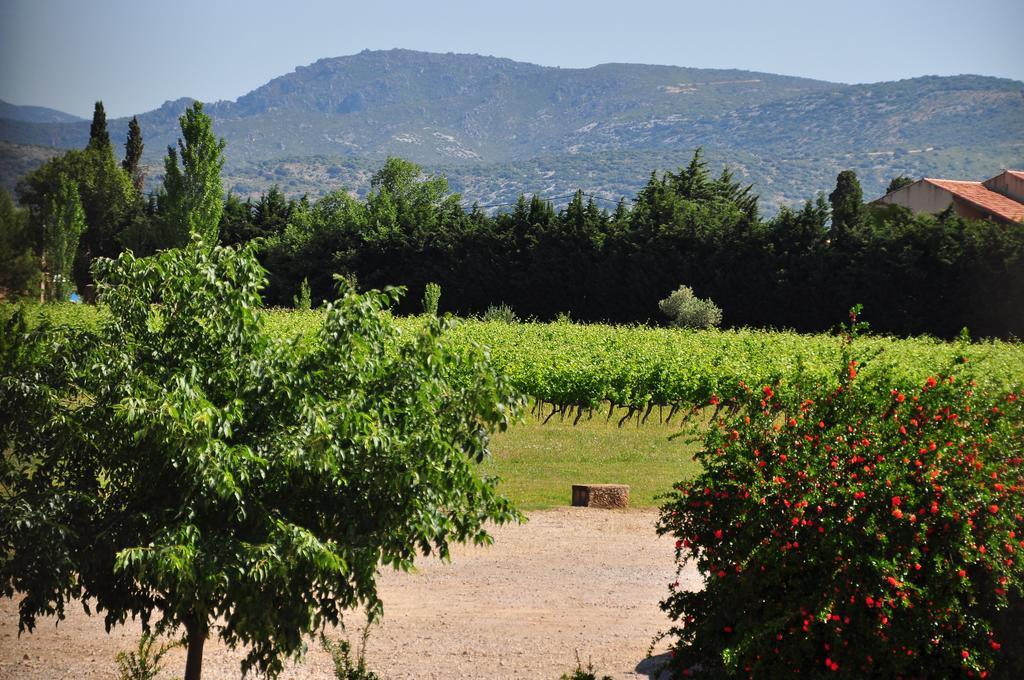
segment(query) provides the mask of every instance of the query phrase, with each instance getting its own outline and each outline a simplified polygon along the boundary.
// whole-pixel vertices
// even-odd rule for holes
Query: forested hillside
[[[365,193],[370,173],[346,171],[376,167],[388,155],[401,156],[446,174],[470,202],[512,202],[520,192],[561,194],[578,187],[615,199],[638,191],[652,168],[669,169],[683,163],[699,145],[714,163],[729,164],[743,180],[757,184],[765,208],[801,201],[809,193],[827,189],[839,168],[857,168],[868,194],[878,194],[892,175],[984,177],[1004,167],[1024,165],[1024,83],[980,76],[930,77],[865,85],[848,85],[755,72],[609,63],[587,69],[556,69],[491,57],[392,50],[320,60],[275,79],[233,102],[224,100],[206,107],[228,145],[226,164],[227,188],[251,196],[279,183],[289,195],[321,195],[341,187]],[[70,148],[85,145],[89,125],[87,121],[46,120],[6,104],[0,111],[0,139],[16,144]],[[163,150],[175,139],[178,116],[192,100],[178,99],[138,116],[147,142],[142,162],[151,167],[150,182],[158,181]],[[124,140],[129,119],[111,120],[113,139]]]

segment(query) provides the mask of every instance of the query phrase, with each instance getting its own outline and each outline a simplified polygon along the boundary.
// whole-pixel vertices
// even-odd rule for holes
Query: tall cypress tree
[[[95,105],[93,117],[90,129],[90,136],[87,148],[102,148],[111,146],[111,142],[107,126],[105,111],[102,101],[97,101]]]
[[[133,117],[129,124],[127,139],[125,145],[125,156],[121,165],[131,178],[134,188],[141,194],[145,178],[145,173],[140,164],[142,154],[144,146],[141,130],[137,117]]]
[[[832,209],[832,228],[838,232],[850,229],[859,221],[863,208],[863,194],[861,186],[855,172],[851,170],[843,170],[837,177],[836,187],[829,196]]]

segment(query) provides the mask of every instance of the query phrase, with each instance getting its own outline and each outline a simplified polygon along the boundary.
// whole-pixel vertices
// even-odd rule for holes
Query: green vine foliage
[[[454,346],[446,339],[446,321],[435,318],[404,337],[387,312],[401,292],[394,289],[357,294],[341,280],[339,298],[327,307],[313,341],[275,338],[264,326],[260,294],[266,278],[252,248],[208,248],[196,238],[188,247],[138,259],[126,252],[115,261],[101,261],[96,271],[109,315],[96,330],[26,325],[23,313],[9,314],[0,337],[0,491],[0,589],[19,598],[20,629],[31,631],[39,615],[63,615],[73,600],[103,613],[108,628],[136,615],[162,633],[184,630],[190,655],[185,677],[198,677],[203,642],[212,635],[248,649],[242,667],[277,675],[287,658],[301,653],[308,635],[338,622],[346,609],[365,606],[374,618],[383,610],[375,586],[380,565],[408,570],[418,553],[448,556],[451,542],[489,542],[484,523],[520,520],[520,515],[473,466],[489,454],[489,433],[506,427],[523,403],[476,347]]]
[[[711,399],[720,409],[698,457],[704,471],[696,479],[678,484],[662,509],[659,531],[675,536],[678,564],[694,562],[706,581],[702,590],[690,593],[675,582],[662,606],[677,623],[670,633],[678,638],[671,664],[677,676],[724,677],[947,677],[1018,677],[1020,596],[1024,582],[1024,497],[1024,411],[1018,390],[995,392],[978,387],[963,361],[907,390],[892,388],[885,370],[861,373],[864,363],[853,356],[849,344],[838,375],[801,394],[779,393],[774,384],[743,385],[733,394]]]

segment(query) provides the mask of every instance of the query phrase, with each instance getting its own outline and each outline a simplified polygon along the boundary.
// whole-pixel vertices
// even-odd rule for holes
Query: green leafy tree
[[[41,266],[44,273],[44,283],[41,289],[40,301],[51,300],[62,301],[67,299],[72,287],[72,270],[80,238],[85,229],[85,217],[76,184],[67,177],[61,177],[56,194],[51,197],[43,238],[41,257]]]
[[[56,328],[28,330],[22,314],[10,318],[0,332],[0,449],[5,452],[0,469],[0,589],[10,596],[20,592],[19,628],[32,630],[39,615],[63,615],[72,600],[102,612],[108,628],[136,615],[161,632],[183,631],[187,646],[185,680],[200,679],[204,644],[211,635],[248,649],[242,668],[277,675],[287,657],[301,653],[306,636],[338,622],[346,609],[364,605],[375,618],[382,610],[375,583],[379,566],[408,570],[419,552],[448,557],[451,542],[488,542],[485,523],[518,520],[517,512],[473,466],[488,455],[490,431],[504,428],[522,403],[481,351],[453,346],[444,320],[432,319],[412,337],[400,332],[386,312],[399,295],[395,289],[358,295],[342,283],[340,299],[326,308],[319,332],[311,342],[277,338],[264,327],[259,291],[266,280],[251,248],[210,247],[196,235],[188,247],[137,260],[129,251],[96,265],[109,318],[95,333]]]
[[[914,179],[905,175],[900,175],[890,180],[885,192],[887,194],[915,183]]]
[[[421,167],[411,162],[399,158],[389,157],[382,168],[371,178],[371,191],[367,198],[367,208],[371,238],[377,241],[390,241],[411,245],[422,244],[425,240],[438,235],[438,229],[448,216],[457,211],[461,211],[458,194],[450,193],[447,179],[443,176],[425,176]]]
[[[239,245],[247,242],[261,235],[253,223],[253,207],[251,199],[242,200],[233,193],[229,193],[226,197],[218,231],[221,245]]]
[[[149,256],[165,245],[161,229],[162,223],[158,211],[158,196],[152,192],[147,198],[140,197],[130,212],[130,217],[127,224],[120,234],[119,239],[123,248],[131,250],[136,256]]]
[[[277,185],[273,185],[266,194],[263,194],[253,207],[253,223],[258,232],[258,236],[266,236],[283,232],[295,208],[295,204],[289,201]]]
[[[74,265],[73,275],[78,292],[88,300],[94,300],[95,294],[90,267],[94,258],[116,256],[120,249],[122,232],[131,219],[138,197],[132,188],[131,181],[114,156],[112,147],[108,145],[88,146],[85,150],[72,150],[47,162],[19,182],[17,191],[20,202],[28,211],[29,231],[38,249],[46,228],[52,198],[57,194],[63,177],[70,180],[76,185],[85,215],[86,228],[80,239]]]
[[[836,187],[829,195],[829,199],[832,209],[832,227],[838,232],[847,231],[855,226],[859,221],[863,211],[863,192],[855,172],[851,170],[843,170],[837,177]]]
[[[365,204],[341,190],[326,195],[307,210],[302,202],[295,203],[290,210],[288,220],[282,231],[261,234],[254,229],[252,233],[266,237],[260,256],[271,273],[267,296],[273,304],[286,304],[302,280],[308,280],[313,298],[317,300],[330,299],[334,285],[333,272],[355,273],[348,259],[354,259],[363,243],[367,221]]]
[[[107,126],[105,110],[102,101],[97,101],[95,104],[93,118],[91,123],[89,140],[87,148],[105,149],[111,147],[111,142]]]
[[[29,295],[40,274],[38,260],[33,251],[29,234],[27,212],[17,207],[9,193],[0,187],[0,296],[9,298]]]
[[[122,167],[129,176],[137,193],[142,194],[145,178],[145,172],[140,164],[144,146],[141,129],[137,117],[133,117],[129,123],[128,133],[125,145],[125,156],[122,162]]]
[[[164,162],[165,172],[163,191],[160,197],[160,208],[163,218],[166,246],[181,246],[188,242],[191,234],[198,234],[211,247],[218,242],[219,225],[224,203],[220,174],[223,164],[224,139],[215,139],[212,129],[212,120],[203,111],[203,103],[196,101],[179,119],[182,135],[178,142],[178,149],[170,145]]]

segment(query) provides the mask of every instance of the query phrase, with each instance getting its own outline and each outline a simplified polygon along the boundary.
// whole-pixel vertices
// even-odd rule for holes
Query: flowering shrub
[[[857,377],[862,365],[846,351],[840,375],[801,397],[778,397],[774,385],[741,386],[735,395],[711,399],[720,409],[698,458],[705,471],[693,481],[677,484],[660,517],[659,532],[675,535],[678,566],[694,560],[706,580],[701,592],[686,592],[673,583],[662,606],[677,623],[668,633],[678,638],[671,664],[675,676],[783,677],[786,673],[846,677],[988,677],[1016,661],[1007,637],[1016,623],[1004,610],[1019,599],[1024,581],[1024,472],[1024,409],[1017,393],[989,394],[977,388],[964,361],[907,392],[888,388],[885,372],[873,371],[870,381]]]

